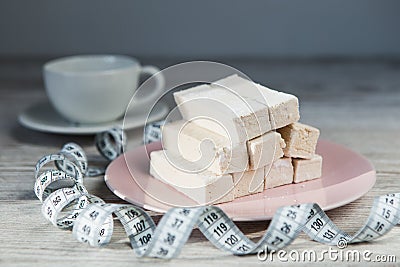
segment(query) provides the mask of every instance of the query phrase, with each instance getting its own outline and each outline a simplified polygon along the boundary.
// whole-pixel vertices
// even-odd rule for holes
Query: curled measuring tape
[[[174,258],[178,255],[189,237],[193,227],[197,225],[199,229],[212,244],[220,249],[236,255],[256,254],[263,250],[276,251],[287,246],[303,231],[313,240],[329,245],[334,245],[344,249],[348,244],[373,240],[384,235],[400,222],[400,193],[387,195],[375,198],[368,218],[363,227],[354,235],[350,235],[339,229],[316,203],[312,203],[281,207],[276,211],[270,224],[262,238],[256,243],[247,238],[220,208],[213,206],[186,208],[172,208],[163,216],[157,226],[149,215],[141,208],[128,204],[109,204],[97,197],[89,194],[82,183],[87,165],[86,157],[83,151],[76,145],[67,144],[61,153],[46,156],[37,162],[35,173],[36,180],[35,187],[35,192],[38,198],[43,202],[42,211],[45,218],[58,227],[72,229],[73,236],[79,241],[88,243],[92,246],[101,246],[110,242],[114,226],[113,218],[118,219],[124,228],[135,254],[140,257]],[[115,142],[124,142],[122,130],[120,135],[102,134],[97,136],[96,142],[108,142],[107,138],[118,136]],[[55,161],[58,170],[46,171],[40,174],[41,168],[50,161]],[[100,148],[109,146],[101,143]],[[124,147],[122,143],[114,147]],[[123,150],[115,150],[115,155]]]
[[[87,158],[83,149],[78,145],[74,143],[66,143],[58,153],[46,155],[39,160],[35,167],[35,183],[34,187],[36,195],[42,203],[42,214],[53,224],[61,228],[71,228],[79,214],[83,210],[91,203],[104,203],[104,201],[96,196],[89,194],[83,184],[83,177],[88,176],[96,176],[104,174],[105,168],[89,167]],[[114,159],[123,152],[126,144],[125,134],[121,129],[116,127],[96,135],[95,142],[96,146],[101,154],[110,161]],[[46,170],[41,172],[44,166],[53,161],[57,170]],[[112,217],[109,217],[107,223],[112,223]]]

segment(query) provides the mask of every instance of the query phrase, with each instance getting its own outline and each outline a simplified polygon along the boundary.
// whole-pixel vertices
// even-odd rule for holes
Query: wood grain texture
[[[57,151],[65,142],[73,141],[82,145],[89,154],[96,154],[92,136],[65,136],[41,133],[22,128],[17,122],[17,115],[30,105],[45,98],[45,94],[40,81],[40,62],[10,61],[0,64],[0,111],[2,115],[0,122],[0,215],[0,266],[93,266],[136,266],[149,265],[176,266],[225,265],[272,264],[258,261],[256,256],[238,257],[229,255],[214,248],[202,235],[198,230],[194,230],[178,259],[167,261],[136,258],[121,227],[116,227],[111,245],[101,248],[91,248],[74,240],[70,231],[59,230],[45,221],[40,212],[40,204],[33,192],[33,171],[35,162],[44,154]],[[290,62],[237,61],[230,63],[247,73],[253,79],[284,91],[296,94],[300,99],[302,121],[315,126],[321,129],[321,137],[345,145],[370,159],[377,171],[377,182],[371,191],[361,198],[347,205],[327,212],[331,219],[343,230],[353,233],[361,227],[368,214],[374,196],[400,191],[400,64],[391,62]],[[375,241],[352,246],[348,249],[369,250],[375,254],[393,254],[400,262],[400,252],[398,248],[400,230],[397,225],[389,234]],[[122,202],[109,191],[101,178],[87,178],[85,184],[90,192],[110,202]],[[249,236],[256,239],[260,237],[268,225],[268,220],[258,222],[242,222],[237,225]],[[285,250],[297,249],[300,253],[306,249],[325,250],[329,247],[311,241],[303,234]],[[141,130],[133,130],[128,133],[130,148],[140,144]],[[155,61],[150,63],[166,66],[170,63]],[[323,264],[334,263],[328,259]],[[276,259],[273,263],[280,264]],[[158,219],[159,215],[152,213]]]

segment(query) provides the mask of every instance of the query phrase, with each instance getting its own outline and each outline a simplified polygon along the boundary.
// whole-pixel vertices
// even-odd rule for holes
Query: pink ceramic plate
[[[325,210],[335,208],[351,202],[362,196],[371,189],[376,180],[375,171],[370,162],[359,154],[340,145],[325,141],[319,141],[317,148],[317,153],[323,156],[323,171],[322,178],[298,184],[293,184],[266,190],[261,193],[236,199],[232,202],[216,205],[221,208],[234,220],[240,221],[249,220],[260,220],[271,219],[276,209],[280,206],[312,202],[316,202]],[[118,196],[124,200],[153,211],[164,212],[173,206],[186,206],[195,205],[194,201],[167,185],[149,175],[149,159],[148,155],[151,151],[162,149],[159,142],[136,148],[122,155],[112,162],[107,169],[105,179],[107,186]]]

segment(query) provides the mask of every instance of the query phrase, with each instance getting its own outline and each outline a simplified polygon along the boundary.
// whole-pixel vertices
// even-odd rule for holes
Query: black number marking
[[[91,230],[91,227],[89,225],[84,225],[82,228],[82,232],[83,230],[84,234],[89,235]]]
[[[171,226],[176,228],[179,229],[179,228],[183,223],[184,221],[178,218],[175,218],[175,220],[171,225]]]
[[[125,212],[125,216],[129,217],[127,218],[131,220],[134,219],[134,218],[139,216],[138,212],[137,212],[134,210],[129,210]]]
[[[329,240],[332,240],[336,235],[336,233],[335,233],[329,229],[329,230],[326,231],[323,235],[323,237]]]
[[[100,230],[99,235],[102,236],[104,235],[105,231],[104,227],[103,229]]]
[[[152,236],[151,235],[150,233],[146,235],[139,238],[139,240],[141,243],[141,245],[145,245],[146,244],[150,241]]]
[[[54,206],[57,206],[61,201],[61,197],[60,196],[56,196],[55,199],[52,200]]]
[[[52,216],[52,210],[49,206],[47,209],[47,214],[49,217],[50,219]]]
[[[158,255],[165,256],[168,254],[168,249],[163,248],[159,248],[161,249],[157,252]]]
[[[89,215],[92,220],[95,220],[99,214],[99,212],[98,211],[94,211],[89,214],[91,215]]]
[[[72,190],[65,191],[65,195],[71,195],[75,193],[75,190],[71,189]]]
[[[384,218],[389,219],[391,214],[391,210],[384,208],[383,207],[382,215]]]
[[[315,214],[315,212],[312,208],[309,213],[309,217],[308,215],[307,220],[310,220]]]
[[[237,248],[238,251],[245,252],[249,250],[251,248],[245,244],[242,245]]]
[[[144,220],[140,220],[140,221],[136,223],[133,227],[134,227],[137,233],[139,233],[143,231],[144,229],[145,231],[145,224]]]
[[[272,246],[276,246],[283,242],[283,239],[278,236],[275,236],[275,238],[271,243]]]
[[[218,219],[218,215],[216,213],[212,212],[211,213],[207,215],[204,219],[204,223],[205,222],[209,225],[211,225],[214,221]]]
[[[221,224],[214,229],[214,233],[218,235],[219,238],[224,232],[225,232],[229,229],[228,228],[224,223],[219,223]]]
[[[175,240],[176,236],[168,232],[167,235],[167,236],[164,240],[164,242],[170,245],[174,245],[173,244]]]
[[[380,232],[382,229],[383,231],[383,229],[385,225],[383,223],[379,222],[378,221],[374,229],[378,232]]]
[[[296,212],[292,210],[288,210],[288,212],[286,216],[292,219],[295,219],[297,215],[297,212]]]
[[[42,178],[41,181],[41,185],[43,185],[47,180],[47,176],[46,176]]]
[[[385,198],[386,203],[393,205],[394,205],[394,199],[390,198]]]
[[[324,225],[323,221],[319,218],[318,218],[312,223],[311,228],[314,229],[316,231],[317,231]]]
[[[287,234],[290,233],[292,225],[288,224],[289,223],[284,222],[284,224],[280,229],[283,233]]]
[[[233,234],[225,240],[225,243],[231,246],[235,245],[238,241],[238,238],[234,235]]]
[[[366,239],[372,239],[373,237],[373,235],[369,234],[367,234],[366,237]]]
[[[86,201],[84,198],[80,203],[79,206],[79,208],[82,208],[80,209],[84,208]]]
[[[185,216],[189,215],[191,211],[190,209],[184,209],[186,208],[182,209],[179,213]]]

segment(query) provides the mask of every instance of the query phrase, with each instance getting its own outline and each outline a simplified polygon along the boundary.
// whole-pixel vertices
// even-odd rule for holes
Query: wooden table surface
[[[93,146],[93,136],[67,136],[41,133],[22,128],[17,121],[18,114],[31,105],[46,98],[41,79],[41,60],[0,60],[0,182],[0,230],[0,266],[34,266],[138,266],[149,264],[182,266],[213,265],[228,265],[271,264],[270,262],[260,262],[256,256],[236,257],[215,249],[198,230],[194,230],[178,259],[168,261],[136,258],[121,227],[116,227],[111,245],[101,248],[91,248],[74,240],[70,231],[59,230],[45,221],[40,212],[41,206],[32,189],[34,182],[33,172],[35,163],[42,155],[57,151],[65,142],[73,141],[82,145],[89,154],[97,152]],[[347,205],[327,212],[330,218],[343,230],[353,233],[360,228],[368,215],[374,197],[400,191],[400,63],[387,61],[266,61],[239,60],[228,62],[246,73],[253,79],[284,91],[296,94],[300,99],[302,121],[320,128],[321,137],[344,145],[362,154],[372,162],[377,171],[377,182],[371,191],[361,198]],[[347,249],[368,250],[376,254],[395,255],[400,262],[399,239],[400,230],[397,225],[389,234],[375,241],[352,246]],[[90,192],[110,202],[122,202],[109,191],[101,177],[87,179],[85,183]],[[308,237],[302,234],[286,251],[312,249],[319,252],[329,247],[310,241]],[[238,223],[239,227],[252,238],[260,237],[268,225],[268,221]],[[130,148],[140,144],[141,129],[128,132]],[[146,60],[161,67],[176,63],[172,60],[158,61]],[[335,262],[327,258],[324,264]],[[276,258],[272,263],[280,264]]]

